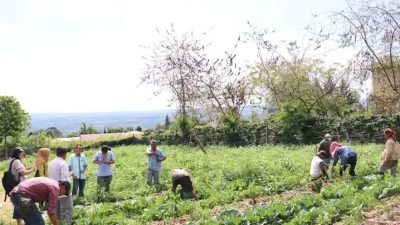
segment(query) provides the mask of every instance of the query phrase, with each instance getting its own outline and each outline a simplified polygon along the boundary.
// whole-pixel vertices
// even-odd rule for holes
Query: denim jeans
[[[18,193],[17,193],[10,197],[12,203],[16,209],[19,215],[21,216],[25,223],[25,225],[45,225],[44,221],[41,214],[38,209],[34,203],[30,204],[28,212],[26,214],[21,212],[21,203],[20,205],[21,199],[21,195]]]
[[[86,180],[87,179],[82,179],[74,178],[73,180],[73,184],[72,195],[76,195],[78,192],[78,188],[79,190],[79,196],[83,196]]]

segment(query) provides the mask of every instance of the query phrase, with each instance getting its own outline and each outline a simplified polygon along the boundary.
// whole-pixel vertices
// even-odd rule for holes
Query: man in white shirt
[[[312,180],[316,180],[322,177],[323,176],[328,176],[326,171],[327,167],[323,160],[326,158],[327,154],[325,151],[319,151],[316,156],[313,157],[310,168],[310,174],[312,178]]]
[[[63,147],[58,147],[56,150],[56,155],[57,157],[53,160],[51,162],[48,167],[48,177],[56,181],[69,181],[68,176],[69,178],[69,167],[66,161],[65,160],[67,155],[68,149]]]

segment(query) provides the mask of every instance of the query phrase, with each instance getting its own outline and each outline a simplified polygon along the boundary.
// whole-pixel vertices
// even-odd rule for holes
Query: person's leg
[[[153,171],[154,182],[156,189],[157,192],[161,192],[160,179],[159,180],[160,174],[160,172],[158,171]]]
[[[84,196],[84,190],[86,182],[86,179],[79,179],[79,196],[82,197]]]
[[[33,202],[32,202],[29,213],[24,217],[25,219],[25,225],[45,225],[45,223],[43,219],[42,215],[39,210]]]
[[[76,195],[78,190],[79,182],[78,178],[73,178],[73,182],[72,195],[74,196]]]
[[[147,172],[147,185],[152,185],[152,170],[148,169]]]
[[[343,174],[347,168],[347,164],[343,165],[341,165],[340,168],[339,175],[342,176],[343,176]]]
[[[390,171],[391,169],[391,173],[392,177],[396,177],[397,173],[397,170],[398,160],[393,160],[392,163]]]
[[[112,180],[112,176],[105,176],[104,179],[104,183],[105,191],[108,192],[109,192],[110,188],[111,180]]]
[[[350,164],[350,168],[349,172],[350,176],[355,176],[355,168],[357,161],[357,156],[353,156],[355,157],[351,157],[348,162]]]
[[[97,179],[98,187],[98,191],[101,191],[104,186],[104,177],[100,176],[98,176]]]
[[[15,219],[17,224],[18,225],[22,225],[22,219],[23,221],[22,217],[16,207],[14,205],[13,215],[13,219]]]

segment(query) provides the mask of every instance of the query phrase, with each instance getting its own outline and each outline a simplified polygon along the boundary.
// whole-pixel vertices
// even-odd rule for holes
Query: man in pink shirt
[[[50,220],[53,225],[58,225],[56,214],[56,209],[58,197],[62,195],[69,195],[70,185],[69,181],[55,181],[51,179],[44,177],[37,177],[22,182],[11,191],[10,195],[11,201],[16,209],[23,219],[26,225],[43,225],[45,224],[41,214],[35,204],[35,202],[48,202],[48,215]]]

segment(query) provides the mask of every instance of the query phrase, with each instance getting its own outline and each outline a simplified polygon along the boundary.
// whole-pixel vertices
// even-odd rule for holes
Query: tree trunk
[[[193,127],[192,132],[194,135],[192,136],[194,136],[196,140],[199,145],[200,148],[204,154],[208,154],[207,153],[198,135],[194,129]]]
[[[6,140],[7,136],[5,136],[4,138],[4,142],[5,156],[6,161],[8,159],[7,146],[7,138]]]

